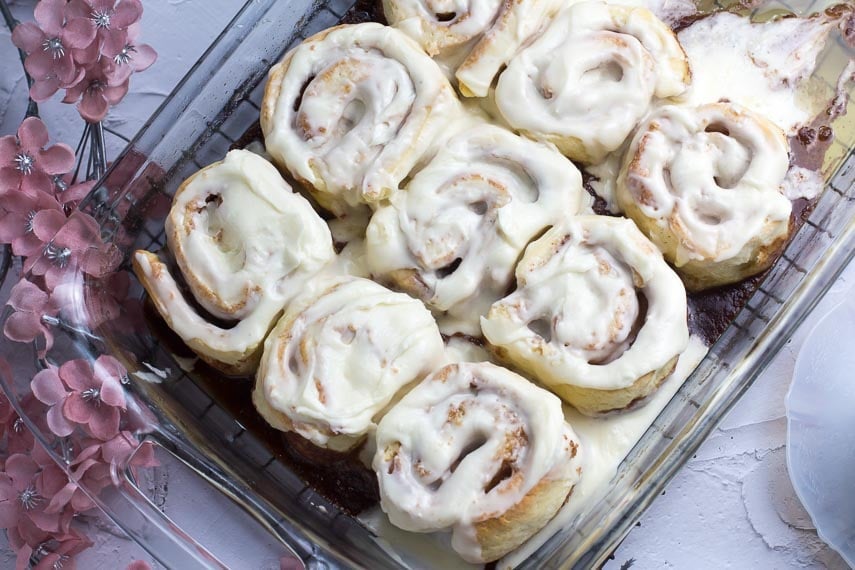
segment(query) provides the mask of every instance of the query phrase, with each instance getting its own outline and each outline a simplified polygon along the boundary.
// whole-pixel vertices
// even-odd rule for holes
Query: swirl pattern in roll
[[[425,301],[431,307],[459,319],[456,332],[479,334],[477,317],[486,313],[491,303],[506,293],[512,281],[514,267],[526,245],[549,226],[587,207],[589,198],[582,188],[579,171],[552,147],[519,137],[499,127],[482,124],[455,137],[407,184],[406,188],[374,213],[366,234],[367,261],[374,277]]]
[[[691,77],[687,57],[672,31],[647,9],[614,5],[593,1],[575,4],[560,13],[538,39],[514,57],[499,79],[495,95],[497,107],[510,125],[532,137],[552,142],[570,158],[585,163],[596,163],[621,146],[650,107],[652,99],[678,96],[686,90]]]
[[[617,185],[618,204],[658,246],[681,275],[689,289],[696,290],[735,282],[768,268],[786,243],[790,230],[791,203],[782,193],[782,185],[789,167],[788,144],[783,132],[767,119],[733,103],[716,103],[696,107],[666,106],[652,114],[639,128],[624,159]]]
[[[686,293],[682,283],[653,244],[640,232],[631,220],[601,216],[577,216],[550,230],[528,248],[516,271],[517,290],[492,306],[481,326],[484,334],[499,356],[526,370],[582,413],[592,415],[626,408],[652,393],[673,370],[688,341]]]
[[[509,61],[524,42],[545,25],[561,6],[560,0],[383,0],[384,13],[388,21],[415,39],[430,56],[449,54],[457,50],[463,50],[465,54],[455,73],[461,93],[467,96],[486,96],[493,80],[501,67]]]
[[[435,322],[422,303],[404,294],[393,292],[369,280],[358,278],[340,278],[320,286],[318,294],[289,307],[265,342],[263,356],[257,373],[253,401],[260,414],[276,429],[295,432],[319,446],[344,451],[360,442],[375,425],[376,418],[402,389],[425,375],[442,362],[444,346]]]
[[[417,162],[431,147],[439,133],[449,125],[458,110],[458,104],[452,88],[437,65],[408,37],[396,29],[373,23],[336,26],[307,39],[287,54],[282,61],[271,69],[261,110],[261,122],[267,150],[275,161],[311,187],[318,202],[333,213],[340,214],[350,206],[376,202],[389,196]]]
[[[335,256],[329,229],[305,199],[292,191],[273,165],[249,151],[234,150],[224,160],[201,170],[186,180],[176,192],[165,226],[169,248],[193,297],[214,318],[234,322],[232,327],[224,328],[202,315],[189,303],[164,262],[155,253],[139,250],[134,255],[134,270],[165,321],[200,357],[228,373],[241,374],[253,371],[258,361],[258,349],[286,303],[298,292],[306,280]]]
[[[377,429],[377,450],[373,464],[379,480],[382,507],[394,525],[413,532],[452,531],[452,546],[466,561],[478,563],[496,560],[525,541],[547,523],[564,503],[581,474],[581,448],[571,426],[565,422],[559,399],[513,372],[487,362],[450,364],[429,376],[389,411]]]

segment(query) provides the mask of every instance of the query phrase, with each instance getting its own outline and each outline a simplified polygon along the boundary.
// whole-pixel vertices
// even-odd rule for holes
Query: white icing
[[[274,427],[293,430],[318,445],[336,447],[341,441],[329,442],[334,436],[346,436],[345,443],[353,443],[373,429],[375,418],[402,388],[420,379],[441,362],[444,348],[440,334],[431,315],[420,302],[402,294],[393,292],[369,280],[356,278],[344,278],[328,283],[318,296],[307,303],[296,303],[290,306],[265,342],[264,353],[257,375],[256,395],[263,397],[262,413]],[[276,420],[277,413],[286,416],[291,426]]]
[[[600,2],[580,2],[559,13],[537,40],[518,54],[500,76],[495,94],[497,105],[505,119],[514,127],[532,135],[555,142],[564,153],[572,152],[571,157],[586,162],[598,162],[620,146],[650,106],[652,99],[679,95],[686,89],[689,76],[685,55],[671,30],[647,9],[610,5]],[[568,150],[571,145],[582,145],[583,150]]]
[[[799,126],[809,121],[817,109],[806,109],[797,88],[798,84],[810,74],[834,24],[830,19],[823,16],[814,18],[783,18],[764,23],[752,23],[747,19],[725,11],[702,19],[680,32],[678,37],[690,60],[693,72],[693,84],[686,96],[688,103],[695,105],[715,102],[725,99],[738,103],[770,119],[789,135],[794,135]]]
[[[297,177],[307,182],[318,192],[317,199],[326,207],[337,213],[347,205],[376,202],[389,196],[422,156],[429,151],[435,139],[459,108],[451,87],[436,64],[408,37],[396,29],[372,23],[333,28],[304,41],[271,70],[271,79],[282,78],[268,84],[262,111],[262,126],[268,152]]]
[[[208,322],[189,305],[165,264],[146,252],[137,252],[134,259],[148,282],[149,293],[170,326],[183,340],[198,350],[208,348],[215,352],[241,354],[250,351],[262,341],[282,308],[300,289],[304,283],[334,257],[329,230],[304,198],[294,193],[271,164],[249,151],[230,151],[223,161],[203,169],[186,181],[176,194],[166,224],[168,244],[185,279],[196,300],[215,317],[239,321],[234,327],[225,329]]]
[[[628,387],[645,374],[659,369],[684,350],[688,341],[686,297],[681,281],[665,262],[660,252],[643,236],[631,220],[599,216],[576,216],[553,228],[529,247],[517,268],[517,291],[493,305],[488,316],[482,319],[482,331],[491,344],[504,348],[514,361],[523,363],[546,385],[568,384],[602,390],[614,390]],[[638,293],[646,299],[646,315],[639,304]],[[640,316],[640,328],[635,323]]]
[[[558,398],[510,371],[489,363],[462,363],[441,369],[424,380],[387,413],[378,426],[374,466],[380,484],[381,506],[393,524],[403,529],[418,532],[453,529],[452,546],[466,561],[481,561],[481,547],[474,532],[474,522],[502,515],[515,505],[542,480],[579,480],[577,467],[585,449],[576,451],[576,435],[564,419]],[[485,493],[485,487],[500,470],[503,460],[509,461],[513,474]],[[467,446],[478,445],[471,452]]]
[[[821,193],[824,188],[824,181],[822,176],[816,171],[796,166],[791,166],[782,184],[781,191],[784,196],[790,200],[795,200],[801,198],[810,200],[815,198]]]
[[[589,183],[594,192],[605,201],[606,207],[608,211],[616,214],[620,212],[616,196],[616,183],[621,167],[621,161],[623,154],[623,149],[607,154],[605,159],[599,164],[586,166],[585,170],[596,178],[596,180],[591,179]]]
[[[544,229],[588,205],[589,197],[582,189],[579,171],[553,148],[517,136],[498,127],[482,125],[453,138],[389,203],[376,211],[367,230],[368,263],[375,277],[386,279],[395,271],[412,270],[417,276],[420,295],[430,307],[462,320],[459,327],[469,334],[479,334],[477,316],[485,314],[490,304],[506,291],[511,281],[515,264],[526,245]],[[460,263],[453,272],[449,272],[458,258]]]
[[[631,203],[659,229],[649,236],[663,249],[676,248],[674,263],[679,267],[691,260],[721,261],[735,258],[751,243],[769,244],[788,232],[791,203],[780,191],[788,168],[788,145],[783,133],[766,119],[736,105],[717,103],[698,107],[666,106],[653,113],[639,128],[628,150],[617,186],[617,199],[625,211]]]

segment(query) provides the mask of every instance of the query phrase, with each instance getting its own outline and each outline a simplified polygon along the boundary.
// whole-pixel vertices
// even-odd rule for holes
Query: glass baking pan
[[[250,0],[245,5],[148,122],[78,209],[98,221],[104,241],[113,244],[124,259],[116,274],[97,279],[81,273],[70,276],[70,311],[88,316],[88,323],[106,321],[93,329],[67,323],[56,327],[53,354],[67,359],[112,354],[128,368],[129,416],[142,439],[154,443],[162,454],[171,454],[237,503],[304,561],[307,568],[360,567],[376,569],[401,567],[394,545],[383,545],[361,522],[305,484],[292,462],[284,461],[282,440],[273,443],[251,424],[259,419],[239,404],[250,386],[237,381],[212,388],[193,376],[181,352],[154,332],[158,325],[146,321],[143,291],[130,269],[129,254],[139,248],[155,251],[165,246],[163,226],[170,198],[182,180],[201,167],[220,159],[256,123],[267,70],[295,43],[342,20],[354,0]],[[849,113],[833,123],[836,137],[825,158],[826,187],[806,222],[717,342],[623,462],[603,499],[582,513],[571,530],[556,534],[518,567],[525,568],[593,568],[602,564],[642,513],[768,363],[855,254],[855,110],[849,102]],[[221,567],[222,563],[160,510],[128,466],[123,466],[120,484],[92,496],[110,518],[168,568]],[[38,346],[1,341],[0,354],[9,364],[0,371],[0,382],[18,412],[62,467],[67,465],[63,441],[51,434],[26,400],[30,380],[39,368]],[[831,98],[838,78],[828,70],[840,70],[853,52],[837,39],[825,51],[811,82]],[[6,251],[2,258],[2,297],[4,301],[22,269]],[[110,292],[123,280],[130,284],[116,319],[116,302]],[[785,7],[802,15],[823,8],[823,2],[805,2]],[[338,480],[338,493],[348,494],[348,481]]]

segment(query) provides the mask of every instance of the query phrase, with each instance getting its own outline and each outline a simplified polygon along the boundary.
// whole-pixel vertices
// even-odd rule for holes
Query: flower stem
[[[28,105],[26,113],[26,117],[34,116],[38,116],[38,108],[37,104],[29,95],[29,90],[33,85],[34,81],[24,66],[24,72],[28,87]],[[0,11],[7,26],[11,33],[19,22],[13,16],[5,0],[0,0]],[[23,68],[27,54],[22,50],[18,48],[19,57]]]

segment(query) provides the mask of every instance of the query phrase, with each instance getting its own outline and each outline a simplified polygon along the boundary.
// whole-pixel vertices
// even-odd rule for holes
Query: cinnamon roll
[[[376,202],[389,196],[431,146],[440,131],[447,128],[458,106],[453,90],[437,65],[408,37],[396,29],[374,23],[338,26],[316,34],[289,52],[282,61],[271,69],[261,109],[261,123],[267,150],[276,162],[311,187],[319,204],[336,214],[341,214],[350,206]]]
[[[582,413],[593,415],[629,407],[652,393],[673,370],[688,341],[686,293],[679,278],[664,261],[660,252],[628,219],[599,216],[577,216],[552,229],[528,248],[516,271],[517,287],[515,292],[494,304],[482,322],[482,331],[499,357],[511,362],[530,373]]]
[[[433,373],[395,405],[380,422],[377,431],[377,451],[372,464],[378,476],[382,507],[394,525],[413,532],[452,531],[452,547],[466,560],[473,563],[493,561],[514,549],[543,527],[566,501],[582,472],[579,440],[564,417],[559,399],[509,370],[486,362],[451,364]]]
[[[306,280],[335,256],[328,228],[303,197],[294,193],[272,164],[248,151],[236,150],[228,153],[224,160],[201,170],[186,180],[177,190],[165,227],[169,248],[189,290],[198,304],[213,317],[234,324],[225,327],[200,314],[188,301],[164,262],[154,253],[140,250],[133,255],[134,270],[169,327],[204,360],[228,373],[243,374],[254,370],[258,357],[257,350],[288,300],[292,298]]]
[[[275,428],[298,433],[316,445],[340,451],[354,447],[374,427],[376,418],[403,388],[421,379],[442,361],[444,350],[442,338],[430,313],[422,303],[403,294],[393,292],[369,280],[358,278],[343,278],[326,284],[310,301],[291,304],[265,342],[263,356],[257,373],[253,401],[260,414]]]
[[[655,112],[640,126],[624,159],[617,185],[617,203],[665,254],[666,259],[674,265],[691,291],[735,282],[768,268],[786,243],[790,230],[791,203],[781,192],[789,165],[787,141],[782,131],[767,119],[733,103],[716,103],[695,107],[666,106]]]
[[[485,314],[492,302],[504,295],[512,281],[514,267],[526,245],[549,226],[587,206],[589,197],[582,188],[580,172],[553,148],[515,135],[499,127],[481,125],[455,137],[406,185],[406,190],[395,195],[373,215],[366,234],[367,261],[373,276],[424,301],[435,310],[461,319],[454,331],[479,335],[477,316]]]
[[[468,52],[456,70],[460,91],[466,96],[486,96],[493,80],[501,67],[509,61],[524,42],[546,23],[560,9],[561,3],[557,0],[490,0],[450,2],[446,0],[383,0],[384,13],[388,21],[415,39],[429,55],[434,56],[448,53],[453,50],[464,50]]]
[[[560,13],[537,40],[514,57],[499,79],[495,95],[496,103],[502,115],[512,127],[535,138],[552,142],[571,159],[585,163],[598,163],[609,153],[619,148],[649,108],[652,99],[678,96],[686,90],[691,76],[687,57],[672,31],[645,8],[614,5],[594,1],[575,4]]]

